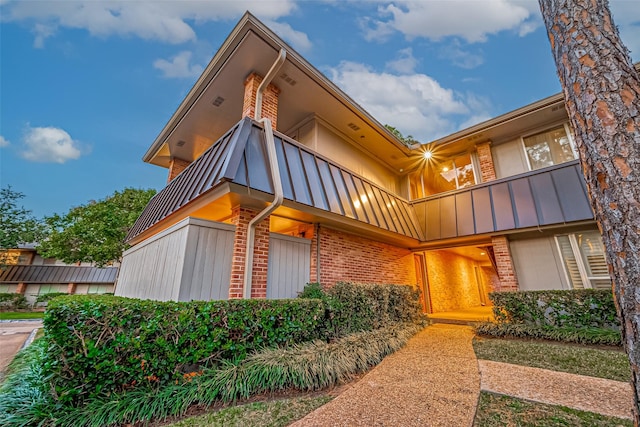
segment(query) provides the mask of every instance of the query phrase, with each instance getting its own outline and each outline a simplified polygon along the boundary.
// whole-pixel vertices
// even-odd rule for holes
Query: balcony
[[[419,224],[423,229],[426,241],[430,241],[482,234],[554,225],[594,219],[579,162],[576,160],[559,165],[489,182],[463,189],[431,196],[411,202],[417,215]]]

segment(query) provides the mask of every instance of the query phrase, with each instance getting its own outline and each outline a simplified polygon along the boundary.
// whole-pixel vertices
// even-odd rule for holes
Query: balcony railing
[[[547,168],[485,183],[476,186],[432,196],[411,202],[414,208],[427,241],[513,230],[590,220],[594,217],[578,160]]]

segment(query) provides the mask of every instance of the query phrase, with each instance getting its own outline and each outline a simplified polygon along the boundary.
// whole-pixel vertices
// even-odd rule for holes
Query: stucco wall
[[[312,246],[316,244],[316,238],[320,238],[320,283],[324,286],[331,286],[340,281],[350,281],[364,283],[407,284],[412,285],[416,284],[415,266],[412,253],[408,249],[400,248],[387,244],[378,242],[362,237],[320,226],[318,233],[312,242]],[[313,268],[311,280],[315,281],[315,272]],[[312,250],[313,257],[316,251]]]
[[[443,250],[425,251],[428,282],[433,312],[443,312],[479,306],[481,305],[481,300],[475,270],[476,263],[471,259]]]

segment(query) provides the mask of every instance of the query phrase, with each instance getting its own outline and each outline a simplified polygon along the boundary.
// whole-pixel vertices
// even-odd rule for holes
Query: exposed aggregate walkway
[[[443,325],[429,326],[410,340],[404,348],[386,358],[352,387],[346,390],[333,400],[292,425],[296,427],[353,426],[434,426],[453,427],[472,426],[480,389],[480,379],[477,362],[472,346],[473,331],[469,326]]]
[[[291,427],[380,426],[423,426],[470,427],[473,423],[480,390],[512,396],[522,399],[588,411],[621,418],[632,418],[633,397],[630,384],[622,382],[484,360],[477,360],[472,345],[473,331],[470,327],[446,324],[436,324],[426,328],[410,340],[404,348],[389,356],[361,379],[329,402],[295,423]]]

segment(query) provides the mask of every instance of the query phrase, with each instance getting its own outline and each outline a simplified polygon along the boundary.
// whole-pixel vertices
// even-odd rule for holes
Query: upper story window
[[[566,162],[577,158],[570,132],[567,125],[565,125],[540,133],[522,138],[529,165],[531,170],[534,170]]]
[[[435,194],[467,187],[475,185],[477,181],[473,165],[471,154],[464,154],[443,160],[438,160],[434,158],[427,160],[422,168],[410,176],[411,194],[412,199],[420,198]]]

